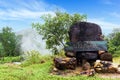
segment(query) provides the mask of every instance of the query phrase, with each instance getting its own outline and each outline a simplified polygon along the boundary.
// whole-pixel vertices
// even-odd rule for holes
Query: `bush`
[[[113,57],[119,57],[120,55],[120,50],[116,51],[115,51],[113,55]]]
[[[65,57],[65,51],[61,49],[61,51],[60,49],[58,53],[54,55],[53,53],[53,56],[57,57],[55,56],[59,57],[57,56],[61,57]]]
[[[46,61],[48,61],[52,59],[52,56],[48,55],[49,56],[45,55],[46,56],[41,55],[38,51],[32,50],[34,51],[30,51],[26,53],[26,56],[25,61],[20,65],[23,66],[28,66],[33,64],[37,64],[44,63]]]
[[[35,64],[40,62],[40,53],[36,51],[30,51],[25,54],[26,55],[26,59],[22,64],[22,66],[28,66],[32,64]]]

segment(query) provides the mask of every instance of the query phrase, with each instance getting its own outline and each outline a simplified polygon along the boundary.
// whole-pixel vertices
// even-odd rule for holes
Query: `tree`
[[[63,12],[58,11],[54,13],[56,14],[53,16],[49,14],[48,15],[44,15],[40,18],[44,21],[43,25],[42,23],[34,23],[32,24],[33,28],[35,28],[39,33],[39,34],[43,35],[43,39],[47,40],[46,41],[46,46],[47,44],[46,48],[48,49],[50,49],[55,53],[59,52],[58,51],[58,46],[62,46],[62,48],[64,47],[66,42],[69,41],[68,36],[68,31],[70,26],[75,23],[79,21],[85,21],[86,19],[86,15],[75,14],[71,15],[73,14],[69,14],[65,12]]]
[[[13,31],[12,33],[12,28],[6,27],[4,27],[1,32],[0,36],[1,36],[0,40],[2,44],[5,56],[15,56],[19,55],[19,51],[18,53],[16,53],[16,49],[17,45],[16,47],[17,43],[17,37]]]
[[[1,41],[0,44],[0,57],[4,56],[3,47]]]
[[[110,34],[109,35],[107,41],[108,39],[108,47],[110,52],[112,53],[116,53],[116,51],[120,51],[120,29],[114,29],[112,33]]]

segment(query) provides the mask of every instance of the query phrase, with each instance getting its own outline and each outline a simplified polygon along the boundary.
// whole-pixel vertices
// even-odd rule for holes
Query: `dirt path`
[[[120,78],[120,74],[114,73],[106,73],[102,74],[102,73],[97,75],[100,77],[105,78]]]
[[[54,69],[51,73],[51,74],[56,75],[67,76],[71,76],[80,75],[80,72],[82,72],[82,68],[80,67],[78,67],[74,70],[62,70],[54,71]],[[100,77],[103,78],[120,78],[120,74],[116,73],[95,73],[95,75]]]

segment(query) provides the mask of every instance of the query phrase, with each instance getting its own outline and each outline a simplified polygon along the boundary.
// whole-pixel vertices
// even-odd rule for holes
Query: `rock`
[[[41,64],[46,62],[43,60],[40,61]]]
[[[95,70],[93,69],[91,69],[88,75],[89,76],[94,76],[95,74]]]
[[[120,74],[120,67],[117,69],[117,73]]]
[[[95,70],[93,69],[91,69],[86,71],[80,72],[80,76],[81,75],[94,76],[95,74]]]
[[[80,75],[87,74],[87,71],[82,71],[84,72],[80,72]]]
[[[77,58],[55,58],[54,61],[55,67],[61,70],[68,69],[75,69],[76,67],[76,62],[77,64],[76,59]]]
[[[64,54],[68,57],[75,57],[75,53],[71,52],[67,52]]]
[[[87,51],[85,52],[78,52],[76,53],[77,65],[81,65],[83,60],[87,60],[92,66],[93,62],[95,62],[98,58],[98,53],[94,51],[93,52],[91,51]]]
[[[53,71],[57,72],[58,70],[58,69],[54,67],[53,70]]]
[[[119,69],[118,64],[113,63],[108,61],[105,61],[97,60],[94,65],[94,68],[96,72],[101,73],[99,72],[106,73],[119,73]]]
[[[112,59],[112,57],[113,59],[112,54],[109,53],[104,51],[99,51],[98,54],[99,52],[100,60],[107,61],[112,61],[110,62],[114,61]]]
[[[21,65],[20,64],[22,63],[20,62],[13,62],[13,64]]]
[[[88,76],[94,76],[95,72],[95,70],[93,69],[91,69],[91,67],[90,63],[86,60],[84,59],[82,62],[82,68],[84,71],[79,74],[83,75],[84,74]]]
[[[82,63],[82,69],[85,70],[90,70],[91,67],[89,62],[87,60],[83,60]]]
[[[74,24],[70,27],[69,36],[71,42],[84,41],[102,41],[103,39],[101,35],[102,35],[102,32],[100,26],[96,24],[88,22],[78,22]]]
[[[116,73],[118,69],[119,68],[112,65],[108,67],[108,72],[111,73]]]

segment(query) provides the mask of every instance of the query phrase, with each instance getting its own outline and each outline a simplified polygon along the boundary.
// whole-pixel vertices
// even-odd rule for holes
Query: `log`
[[[76,68],[76,64],[77,64],[76,58],[54,58],[54,64],[56,68],[60,70],[71,69],[75,69]]]

